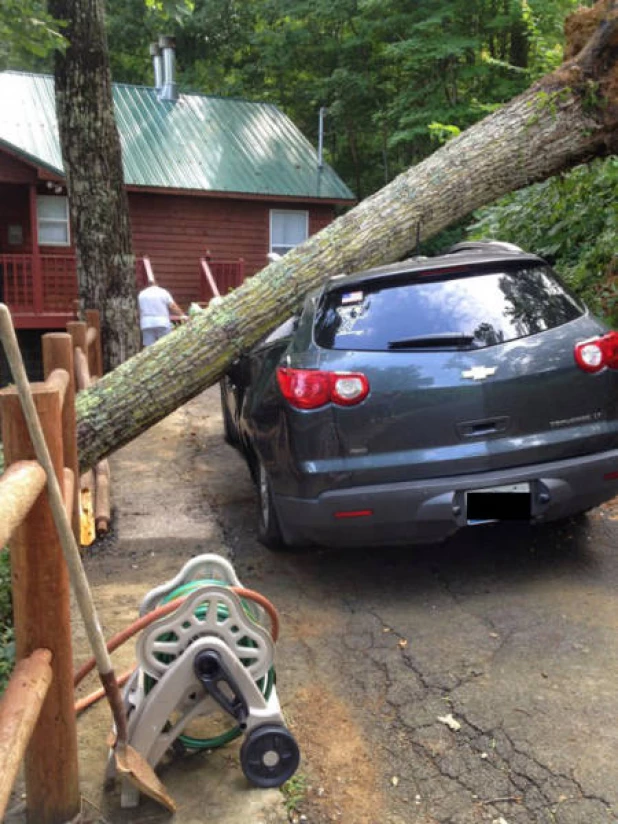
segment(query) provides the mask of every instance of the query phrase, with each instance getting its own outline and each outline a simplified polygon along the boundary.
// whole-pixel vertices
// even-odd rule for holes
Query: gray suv
[[[581,513],[618,494],[618,333],[609,331],[562,283],[546,261],[506,243],[462,243],[440,257],[409,260],[329,280],[321,290],[308,296],[301,314],[283,324],[232,367],[221,384],[226,439],[244,453],[259,490],[259,537],[271,548],[316,543],[337,546],[404,544],[439,541],[464,528],[495,521],[546,522]]]

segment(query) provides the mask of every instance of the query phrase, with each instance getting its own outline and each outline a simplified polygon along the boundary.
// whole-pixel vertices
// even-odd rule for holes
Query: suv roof
[[[445,253],[431,258],[418,256],[383,266],[375,267],[348,275],[337,275],[330,279],[326,286],[325,291],[356,285],[365,282],[404,275],[434,271],[438,273],[441,268],[451,271],[471,265],[498,263],[519,261],[524,262],[544,263],[543,259],[534,254],[525,252],[515,245],[494,241],[479,242],[465,242],[454,246]]]
[[[444,254],[451,254],[460,253],[466,251],[471,251],[486,252],[489,250],[501,251],[517,254],[521,253],[525,254],[523,250],[518,246],[509,242],[489,240],[490,241],[464,241],[456,244],[449,248]]]

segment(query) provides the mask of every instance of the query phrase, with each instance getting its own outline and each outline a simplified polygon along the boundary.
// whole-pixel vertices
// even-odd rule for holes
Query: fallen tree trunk
[[[602,0],[591,10],[585,10],[585,25],[589,27],[592,14],[596,25],[584,47],[569,61],[508,104],[445,145],[425,161],[396,178],[391,183],[225,297],[221,303],[107,374],[77,398],[78,440],[81,468],[93,466],[98,460],[129,441],[219,379],[230,363],[299,306],[305,294],[331,276],[401,259],[414,248],[418,232],[423,240],[504,194],[549,177],[593,157],[613,152],[618,144],[618,1]],[[578,34],[577,17],[570,30]]]

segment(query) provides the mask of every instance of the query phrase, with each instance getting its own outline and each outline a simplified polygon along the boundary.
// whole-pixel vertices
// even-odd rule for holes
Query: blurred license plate
[[[531,516],[531,492],[529,483],[520,483],[470,491],[466,493],[467,520],[469,524],[482,523],[489,521],[512,520],[529,520]]]

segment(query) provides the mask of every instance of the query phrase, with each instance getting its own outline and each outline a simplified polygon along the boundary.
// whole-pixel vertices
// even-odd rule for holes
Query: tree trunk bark
[[[69,21],[64,33],[69,44],[65,54],[57,53],[55,73],[57,116],[67,183],[73,239],[76,249],[80,307],[100,309],[105,368],[110,370],[139,351],[139,329],[136,293],[136,282],[127,197],[124,185],[120,142],[115,122],[106,35],[104,25],[104,0],[50,0],[49,9],[56,18]]]
[[[82,468],[89,467],[148,428],[219,379],[232,361],[299,306],[305,294],[338,272],[349,272],[401,259],[415,247],[418,224],[423,240],[478,208],[509,192],[544,179],[592,157],[616,150],[618,143],[618,2],[603,0],[595,6],[598,25],[583,51],[516,99],[442,147],[439,151],[395,180],[303,244],[244,283],[217,305],[100,379],[93,387],[78,395],[78,441]]]

